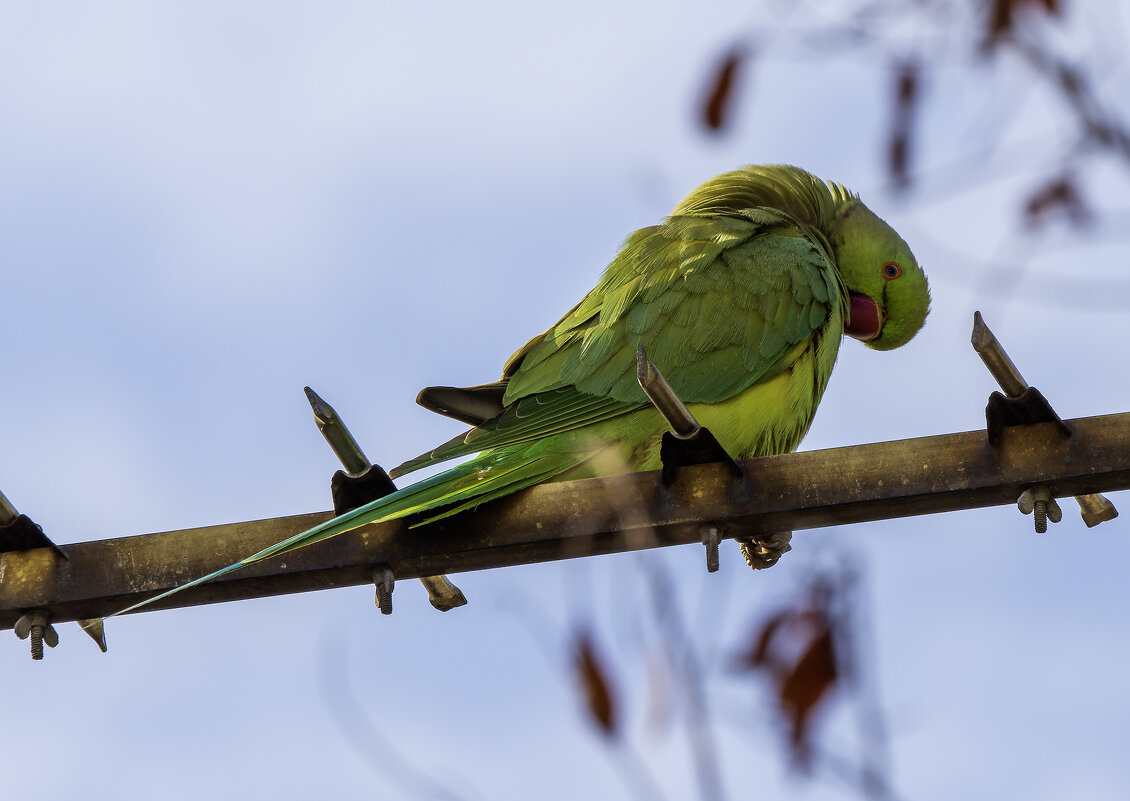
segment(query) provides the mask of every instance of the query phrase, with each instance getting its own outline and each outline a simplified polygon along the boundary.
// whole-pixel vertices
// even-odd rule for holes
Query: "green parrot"
[[[660,468],[660,442],[667,425],[637,384],[636,351],[641,346],[691,412],[736,459],[794,451],[809,427],[828,381],[845,333],[880,351],[906,344],[923,325],[929,309],[928,281],[904,240],[846,188],[789,165],[750,166],[715,176],[692,191],[663,223],[631,233],[595,288],[552,327],[530,340],[507,361],[500,382],[469,388],[430,387],[421,393],[420,404],[474,425],[473,429],[392,470],[392,478],[451,459],[475,455],[464,463],[360,507],[124,612],[247,565],[373,523],[415,515],[420,523],[445,517],[544,482]]]

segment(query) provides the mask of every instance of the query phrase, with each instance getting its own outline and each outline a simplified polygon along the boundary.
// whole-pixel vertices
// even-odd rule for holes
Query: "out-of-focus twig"
[[[685,693],[688,736],[691,743],[700,795],[703,801],[721,801],[726,797],[711,720],[705,681],[695,642],[687,630],[678,601],[679,594],[673,580],[662,559],[641,554],[640,560],[646,577],[655,618],[662,632],[664,645],[676,677],[677,685]]]
[[[347,648],[348,641],[342,637],[340,642],[326,643],[333,636],[323,630],[319,651],[318,673],[320,690],[327,712],[343,736],[360,757],[377,775],[398,787],[404,796],[430,800],[467,801],[467,796],[461,795],[435,778],[434,773],[424,771],[412,763],[409,759],[382,730],[366,710],[354,691],[348,669]]]

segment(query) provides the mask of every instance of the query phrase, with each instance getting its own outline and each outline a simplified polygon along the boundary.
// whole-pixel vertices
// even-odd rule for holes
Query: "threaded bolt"
[[[50,623],[50,614],[44,610],[31,610],[20,617],[16,622],[13,630],[17,637],[22,640],[30,639],[31,653],[33,660],[42,660],[44,656],[44,644],[53,648],[58,644],[58,636],[54,628]]]
[[[706,555],[707,571],[712,573],[719,571],[719,532],[717,528],[713,527],[705,527],[702,531],[701,537],[706,550]]]
[[[1018,499],[1018,509],[1025,514],[1033,514],[1036,533],[1042,534],[1046,532],[1048,527],[1048,522],[1057,523],[1062,519],[1062,511],[1054,497],[1050,488],[1042,485],[1038,485],[1026,489]]]
[[[372,574],[376,590],[376,603],[381,613],[387,615],[392,614],[392,594],[395,584],[395,576],[388,567],[378,567]]]
[[[44,627],[41,625],[33,625],[30,629],[30,639],[31,655],[33,660],[42,660],[44,655]]]
[[[377,584],[377,598],[378,606],[382,614],[392,614],[392,599],[391,594],[382,582]]]

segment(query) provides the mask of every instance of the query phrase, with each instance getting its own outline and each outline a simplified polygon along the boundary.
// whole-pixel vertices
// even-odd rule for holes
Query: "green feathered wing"
[[[681,216],[633,233],[598,285],[554,327],[534,339],[512,357],[505,370],[504,413],[390,472],[398,477],[424,466],[494,448],[548,438],[651,409],[636,379],[635,349],[642,345],[683,402],[714,404],[728,400],[789,367],[788,356],[844,308],[844,292],[821,236],[780,212],[762,208],[709,217]],[[829,339],[838,343],[839,330]]]
[[[675,216],[631,235],[596,287],[554,327],[529,342],[506,364],[502,413],[391,472],[396,477],[430,464],[477,454],[472,460],[353,510],[145,603],[251,564],[368,524],[422,514],[434,520],[549,480],[658,467],[658,443],[665,426],[636,381],[636,349],[640,345],[695,414],[721,409],[716,436],[738,458],[793,448],[808,427],[834,361],[841,335],[845,294],[823,234],[782,211],[759,207]],[[799,376],[805,385],[758,396],[754,389]],[[748,424],[737,405],[773,407],[755,410]]]

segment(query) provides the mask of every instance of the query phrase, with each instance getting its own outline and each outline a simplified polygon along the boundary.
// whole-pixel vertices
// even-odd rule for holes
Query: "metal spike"
[[[645,393],[670,426],[674,435],[681,439],[687,439],[695,435],[701,427],[687,408],[681,401],[656,367],[647,357],[644,347],[637,347],[637,379]]]
[[[973,329],[971,340],[973,347],[997,382],[1007,397],[1017,397],[1030,387],[990,329],[986,325],[980,312],[975,310]]]
[[[435,575],[437,576],[420,577],[420,581],[427,590],[431,605],[439,611],[447,611],[467,604],[466,598],[459,588],[454,585],[445,575]]]
[[[15,521],[19,514],[15,507],[11,503],[1,491],[0,494],[0,526],[5,526],[10,524]]]
[[[358,443],[335,410],[308,386],[304,390],[312,409],[317,426],[349,475],[358,476],[364,473],[371,465]]]
[[[1080,508],[1080,513],[1087,527],[1094,527],[1100,523],[1113,519],[1118,516],[1118,511],[1110,500],[1100,494],[1082,496],[1075,496]]]
[[[103,653],[107,653],[107,645],[105,636],[104,623],[103,618],[97,618],[81,619],[76,621],[80,626],[84,632],[88,634],[95,642]]]

